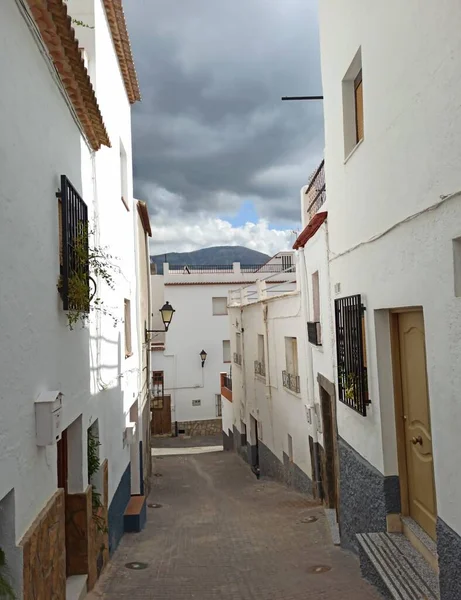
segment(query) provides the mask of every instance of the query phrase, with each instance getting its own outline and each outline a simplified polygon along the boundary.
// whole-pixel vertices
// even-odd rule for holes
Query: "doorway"
[[[410,517],[432,538],[436,539],[436,522],[437,516],[429,399],[427,377],[425,339],[424,318],[422,309],[418,308],[392,313],[392,345],[394,384],[396,407],[396,422],[400,485],[401,489],[402,513]]]
[[[68,501],[68,448],[67,429],[62,431],[61,439],[57,443],[57,487],[64,489],[64,513],[66,516],[66,505]],[[65,533],[66,555],[66,577],[71,576],[70,559],[70,554],[68,551],[69,533],[68,528],[68,520],[65,518]]]
[[[172,433],[171,408],[171,395],[155,396],[152,401],[152,414],[151,429],[152,435],[163,435]]]
[[[258,421],[254,417],[250,415],[250,423],[251,445],[251,449],[252,467],[259,469],[259,442],[258,425]]]

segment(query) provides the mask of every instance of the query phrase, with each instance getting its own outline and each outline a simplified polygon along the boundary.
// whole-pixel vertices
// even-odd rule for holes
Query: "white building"
[[[0,354],[0,540],[17,598],[72,597],[71,586],[92,587],[108,557],[115,549],[124,530],[124,511],[132,495],[143,491],[138,444],[146,428],[129,425],[141,421],[140,372],[136,246],[137,212],[132,192],[130,105],[140,98],[120,0],[53,0],[4,0],[0,12],[2,94],[0,100],[0,204],[2,215],[0,223],[0,310],[2,325]],[[89,296],[85,251],[89,232],[91,309],[86,320]],[[73,315],[78,320],[70,331],[68,317]],[[113,289],[104,282],[106,274],[112,277]],[[73,527],[73,515],[79,514],[79,527]],[[0,566],[0,577],[7,577]]]
[[[163,275],[152,275],[153,329],[159,332],[164,329],[159,310],[167,300],[175,311],[168,333],[151,333],[153,375],[156,386],[154,392],[157,396],[153,401],[152,431],[156,434],[168,434],[205,435],[221,433],[221,395],[219,373],[230,369],[232,360],[231,335],[227,313],[228,293],[246,284],[249,294],[257,293],[255,285],[258,280],[273,274],[277,282],[286,282],[287,289],[293,289],[292,252],[284,252],[278,254],[264,265],[243,266],[238,263],[232,265],[196,266],[175,266],[164,264]],[[206,359],[202,361],[201,354],[202,350],[206,352]]]
[[[337,418],[340,478],[339,510],[342,544],[361,550],[362,570],[387,590],[407,588],[407,598],[436,597],[435,586],[411,558],[414,547],[439,574],[441,600],[461,598],[461,484],[457,446],[461,426],[460,389],[461,274],[461,181],[459,169],[461,142],[459,31],[461,6],[453,0],[440,4],[423,4],[413,1],[372,6],[366,1],[321,0],[320,5],[321,50],[326,141],[325,157],[327,197],[323,210],[327,211],[332,306],[336,313],[336,344]],[[405,569],[410,560],[419,576]]]
[[[291,281],[293,288],[289,291],[287,284],[275,285],[273,277],[259,283],[256,295],[249,297],[243,289],[230,294],[229,307],[230,335],[233,358],[232,378],[221,377],[223,412],[224,449],[235,448],[255,468],[259,468],[260,473],[290,483],[299,490],[309,493],[313,491],[311,453],[309,445],[310,422],[312,413],[307,404],[307,342],[301,293],[301,284],[293,272]]]

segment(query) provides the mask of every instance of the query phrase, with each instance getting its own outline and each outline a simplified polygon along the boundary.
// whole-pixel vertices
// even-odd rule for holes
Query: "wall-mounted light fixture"
[[[164,330],[149,330],[145,327],[145,338],[146,344],[148,341],[148,333],[163,333],[168,331],[170,325],[175,311],[169,302],[166,302],[159,311],[161,315],[164,326]]]
[[[200,354],[200,356],[202,363],[202,367],[203,369],[207,356],[207,354],[205,350],[202,350]]]

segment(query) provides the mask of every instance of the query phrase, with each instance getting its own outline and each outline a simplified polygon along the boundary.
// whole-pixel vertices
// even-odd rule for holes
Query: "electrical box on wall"
[[[136,439],[136,423],[134,422],[129,422],[125,430],[124,440],[126,444],[131,445],[135,443]]]
[[[312,424],[312,406],[310,405],[305,405],[306,417],[307,423]]]
[[[62,415],[62,393],[59,391],[47,391],[41,393],[35,401],[36,431],[36,442],[38,446],[48,446],[54,444],[61,439],[62,427],[61,423]]]

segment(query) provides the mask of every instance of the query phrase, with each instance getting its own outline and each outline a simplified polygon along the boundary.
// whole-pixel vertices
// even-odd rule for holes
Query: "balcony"
[[[300,394],[300,379],[299,375],[290,374],[286,370],[282,371],[283,387],[295,393]]]
[[[323,159],[315,173],[313,174],[305,193],[307,197],[307,214],[308,216],[307,221],[308,223],[319,210],[326,200],[326,187],[325,180],[324,161]]]
[[[254,374],[264,378],[266,377],[266,373],[265,366],[264,362],[258,361],[256,360],[254,363]]]
[[[311,344],[318,346],[322,346],[321,335],[321,325],[319,321],[316,321],[307,323],[308,333],[308,339]]]
[[[223,387],[227,388],[228,390],[232,391],[232,378],[231,376],[226,374],[226,375],[223,376]]]
[[[232,376],[226,373],[220,373],[221,392],[221,396],[225,398],[232,403]],[[222,412],[222,401],[217,402],[217,413],[218,411],[218,405],[219,407],[219,412],[223,413]],[[218,414],[217,417],[222,416],[222,414]]]
[[[234,353],[233,356],[233,362],[238,365],[241,366],[242,364],[242,355],[238,353]]]

